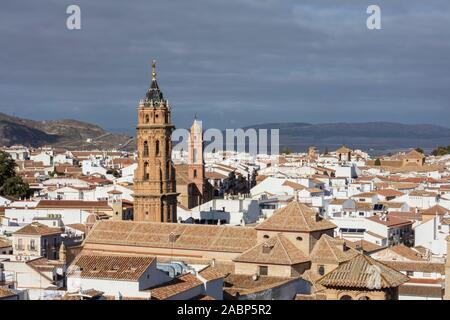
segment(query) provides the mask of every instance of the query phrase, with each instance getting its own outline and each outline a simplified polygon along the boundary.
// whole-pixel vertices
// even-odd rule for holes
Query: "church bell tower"
[[[166,99],[165,100],[156,80],[156,63],[153,59],[152,66],[152,79],[150,87],[147,92],[145,98],[140,101],[138,108],[138,117],[136,143],[137,143],[137,158],[138,166],[135,172],[134,181],[134,221],[140,221],[163,222],[177,222],[177,217],[176,213],[177,205],[177,198],[175,176],[175,169],[173,165],[171,157],[172,147],[171,135],[174,129],[171,119],[171,107]]]

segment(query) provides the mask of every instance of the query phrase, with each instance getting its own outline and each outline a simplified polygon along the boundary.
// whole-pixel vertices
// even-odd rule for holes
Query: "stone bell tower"
[[[171,158],[172,146],[171,135],[174,128],[171,119],[171,108],[167,100],[165,100],[156,80],[156,63],[153,59],[152,68],[152,79],[150,87],[147,92],[145,98],[140,101],[138,109],[138,118],[136,142],[137,144],[137,156],[138,166],[135,172],[134,181],[134,221],[177,222],[176,210],[177,206],[177,198],[175,178],[175,170]]]
[[[197,206],[203,203],[203,199],[205,191],[205,169],[203,157],[203,137],[202,124],[196,117],[190,130],[190,134],[188,140],[188,176],[191,181],[195,184],[199,192],[198,198],[194,202],[194,206]]]

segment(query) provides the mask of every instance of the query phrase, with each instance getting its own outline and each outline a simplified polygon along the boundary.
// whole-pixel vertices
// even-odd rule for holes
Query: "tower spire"
[[[152,61],[152,81],[155,81],[156,79],[156,61],[154,58]]]

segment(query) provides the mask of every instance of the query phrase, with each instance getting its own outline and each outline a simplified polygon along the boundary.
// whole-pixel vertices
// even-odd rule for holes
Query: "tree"
[[[3,151],[0,151],[0,186],[2,186],[8,178],[15,176],[15,170],[16,164],[9,154]]]
[[[422,148],[418,147],[419,148],[415,148],[416,151],[422,154],[424,154],[424,150]]]
[[[281,152],[283,154],[288,155],[292,153],[292,149],[288,147],[284,147]]]
[[[14,176],[7,179],[0,189],[2,194],[8,196],[10,196],[16,198],[21,198],[26,197],[30,195],[30,189],[28,183],[24,182],[21,177],[17,176]]]
[[[450,153],[450,146],[445,147],[443,146],[438,146],[437,148],[432,151],[432,155],[435,156],[441,156],[446,155]]]
[[[106,173],[108,174],[112,174],[115,178],[117,178],[121,177],[120,172],[118,170],[114,169],[108,169]]]
[[[17,166],[15,162],[7,152],[0,151],[0,195],[4,195],[13,197],[18,198],[29,196],[30,192],[29,185],[22,180],[22,178],[16,175],[15,168]]]
[[[381,166],[381,161],[378,157],[378,159],[376,159],[374,165],[377,166]]]

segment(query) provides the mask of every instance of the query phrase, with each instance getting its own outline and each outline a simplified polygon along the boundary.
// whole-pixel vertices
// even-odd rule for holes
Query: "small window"
[[[410,277],[414,276],[414,272],[412,271],[406,271],[407,276]]]
[[[268,274],[268,266],[259,266],[259,275],[263,276],[267,276]]]
[[[262,237],[265,239],[269,239],[270,238],[269,235],[266,234]]]
[[[325,273],[325,267],[323,265],[319,265],[318,267],[318,271],[319,275],[323,276]]]
[[[272,247],[269,245],[263,245],[262,250],[263,254],[269,254],[271,251]]]
[[[299,236],[295,238],[297,239],[295,240],[301,241],[304,239],[300,236]]]

